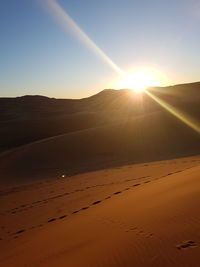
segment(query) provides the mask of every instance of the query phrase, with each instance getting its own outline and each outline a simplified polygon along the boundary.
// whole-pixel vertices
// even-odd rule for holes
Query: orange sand
[[[185,158],[134,165],[128,165],[118,168],[97,171],[69,177],[58,178],[53,180],[44,180],[18,186],[4,188],[0,193],[0,266],[17,266],[21,267],[28,266],[67,266],[71,267],[98,266],[128,266],[140,267],[147,266],[158,267],[165,266],[200,267],[200,215],[199,211],[200,201],[200,156],[195,157]]]

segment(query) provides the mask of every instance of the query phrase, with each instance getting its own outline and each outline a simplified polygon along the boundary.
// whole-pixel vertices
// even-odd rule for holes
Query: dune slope
[[[17,209],[15,214],[7,214],[1,209],[1,216],[5,218],[10,215],[10,234],[3,232],[0,244],[0,266],[72,266],[76,267],[83,266],[134,266],[138,267],[155,266],[178,267],[199,266],[200,258],[200,232],[199,226],[200,216],[198,209],[200,202],[200,182],[199,178],[200,166],[200,161],[199,157],[180,159],[128,166],[117,169],[96,172],[68,178],[54,182],[53,189],[58,190],[61,184],[68,189],[73,182],[76,189],[83,186],[83,178],[89,187],[79,191],[75,201],[71,195],[65,195],[65,204],[74,203],[59,214],[59,210],[45,222],[37,222],[33,228],[35,219],[40,217],[41,210],[32,203],[32,207],[23,210]],[[4,192],[4,200],[19,201],[21,194],[21,201],[39,196],[40,190],[47,188],[51,185],[50,181],[31,188],[22,188],[18,191]],[[20,221],[19,213],[24,219],[27,215],[29,224],[33,219],[33,227],[28,227],[27,222],[22,222],[21,228],[14,228],[11,222],[11,217],[15,218],[16,223]],[[42,205],[46,205],[47,209],[56,211],[56,207],[61,207],[60,203],[56,205],[55,201],[61,201],[61,196],[56,199],[47,200]],[[97,186],[102,177],[111,184],[103,187]]]
[[[194,154],[198,154],[200,150],[200,135],[180,121],[166,112],[157,112],[147,116],[147,115],[131,120],[124,120],[118,123],[70,133],[35,142],[1,154],[0,159],[0,169],[2,177],[1,184],[22,180],[31,180],[34,178],[53,178],[63,175],[61,174],[70,175],[76,173],[115,166],[119,166],[129,162],[133,163],[165,159]]]

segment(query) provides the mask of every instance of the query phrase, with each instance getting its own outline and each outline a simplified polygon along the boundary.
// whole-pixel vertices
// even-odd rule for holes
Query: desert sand
[[[101,170],[70,176],[64,174],[54,179],[40,180],[30,183],[25,183],[15,187],[9,186],[3,188],[0,193],[0,266],[68,266],[72,267],[85,266],[135,266],[139,267],[148,266],[160,266],[195,267],[200,266],[200,215],[199,211],[200,201],[200,156],[190,157],[136,164],[125,165],[120,167]]]
[[[200,267],[200,181],[199,177],[200,169],[199,98],[200,82],[163,88],[148,88],[153,94],[161,100],[176,108],[180,115],[192,119],[189,125],[154,101],[147,95],[134,95],[131,90],[105,90],[93,96],[83,99],[57,99],[38,96],[27,96],[15,98],[0,98],[0,248],[0,266],[5,267],[47,266],[58,267],[125,267]]]

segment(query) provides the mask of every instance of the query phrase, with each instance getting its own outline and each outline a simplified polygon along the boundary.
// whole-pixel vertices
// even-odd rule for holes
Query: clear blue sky
[[[125,71],[138,66],[148,66],[162,70],[167,75],[172,84],[196,81],[200,81],[200,7],[199,0],[108,0],[56,0],[81,28],[117,65]],[[109,88],[112,80],[116,79],[118,75],[111,67],[69,31],[65,30],[45,7],[48,0],[0,0],[0,96],[17,96],[27,94],[39,94],[53,97],[78,98],[91,95],[105,88]]]

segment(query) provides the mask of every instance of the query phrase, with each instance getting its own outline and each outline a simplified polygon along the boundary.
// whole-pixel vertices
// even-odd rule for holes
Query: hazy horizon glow
[[[171,2],[154,0],[150,1],[122,0],[104,0],[97,2],[90,0],[81,1],[51,0],[20,0],[11,4],[6,1],[0,3],[0,11],[1,38],[0,47],[0,96],[16,96],[28,94],[46,95],[51,97],[74,98],[85,97],[96,93],[106,88],[120,88],[136,86],[142,87],[158,85],[162,86],[199,81],[200,56],[198,52],[200,40],[200,30],[199,26],[200,15],[197,11],[198,1],[178,0]]]
[[[148,68],[142,67],[144,68],[138,68],[134,70],[132,70],[126,73],[120,78],[116,81],[116,85],[115,88],[118,89],[122,89],[126,88],[133,89],[139,92],[144,90],[149,87],[159,87],[164,86],[169,84],[169,79],[167,79],[162,73],[155,69]]]

